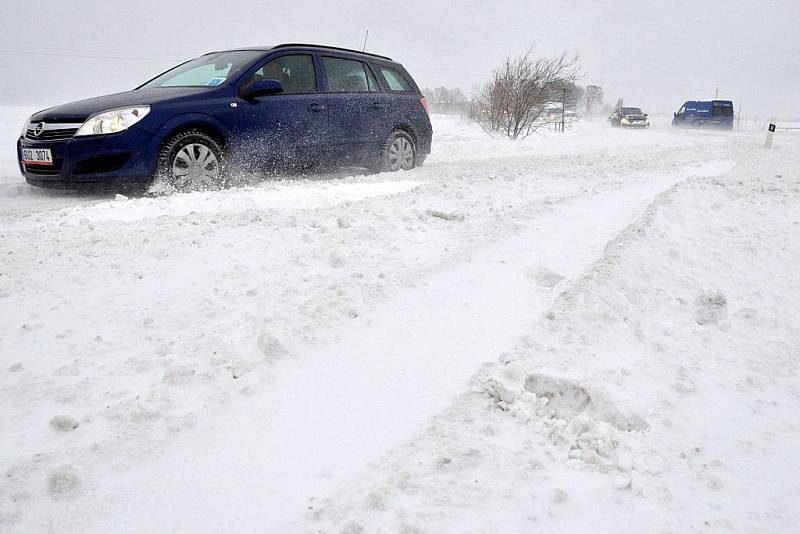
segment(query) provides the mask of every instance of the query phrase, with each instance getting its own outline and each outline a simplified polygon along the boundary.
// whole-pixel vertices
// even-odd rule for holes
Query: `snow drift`
[[[549,532],[555,531],[648,532],[656,525],[666,531],[712,530],[791,531],[800,519],[795,504],[800,466],[791,446],[800,436],[794,415],[800,407],[797,382],[800,329],[800,284],[795,272],[800,256],[796,235],[800,221],[800,159],[795,155],[761,153],[719,178],[688,180],[660,194],[640,218],[607,244],[603,256],[580,277],[561,283],[551,307],[511,352],[502,353],[497,363],[485,366],[473,379],[472,388],[441,414],[419,438],[392,452],[343,493],[328,499],[309,516],[322,530],[372,531]]]

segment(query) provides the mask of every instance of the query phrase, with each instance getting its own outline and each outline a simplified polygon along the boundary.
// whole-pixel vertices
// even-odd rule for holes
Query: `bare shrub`
[[[544,124],[542,117],[548,103],[554,101],[561,102],[564,95],[568,94],[570,99],[574,99],[575,80],[578,74],[579,55],[569,55],[565,52],[553,57],[534,57],[534,50],[532,45],[525,53],[516,57],[508,56],[502,66],[493,72],[492,80],[476,88],[467,113],[469,118],[477,123],[490,134],[500,134],[515,139],[528,137]]]

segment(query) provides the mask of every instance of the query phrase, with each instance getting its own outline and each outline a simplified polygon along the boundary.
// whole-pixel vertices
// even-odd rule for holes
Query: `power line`
[[[81,59],[97,59],[152,62],[153,61],[176,61],[186,56],[150,56],[134,55],[128,52],[116,51],[101,51],[103,50],[34,46],[29,46],[24,49],[0,48],[0,53],[74,58]],[[622,87],[653,90],[662,90],[686,92],[702,92],[708,89],[666,86],[654,84],[606,83],[590,82],[594,84],[606,87]],[[409,66],[410,69],[417,72],[475,77],[487,77],[493,74],[489,72],[465,71],[444,69],[428,68]]]
[[[624,87],[644,89],[656,89],[674,91],[686,91],[691,92],[700,91],[704,91],[707,89],[680,87],[664,86],[653,84],[636,84],[616,83],[610,82],[604,83],[592,82],[588,85],[598,85],[603,87],[607,86],[612,87]]]
[[[425,72],[439,74],[450,74],[470,76],[491,76],[493,73],[485,72],[456,71],[452,70],[440,70],[436,69],[420,68],[412,66],[408,66],[408,68],[414,71],[419,72]]]
[[[125,55],[121,54],[117,55],[99,55],[103,52],[94,53],[96,51],[85,51],[93,53],[73,53],[48,52],[32,50],[10,49],[0,49],[0,53],[58,57],[93,59],[109,59],[139,61],[174,61],[178,56],[171,57],[137,56]],[[74,50],[77,52],[84,52],[79,50]],[[70,49],[60,49],[66,51]]]
[[[94,59],[117,59],[137,61],[172,61],[181,58],[178,56],[166,57],[144,56],[131,55],[127,52],[105,51],[86,49],[73,49],[49,47],[36,47],[32,46],[27,49],[16,49],[4,48],[0,49],[0,53],[48,56],[59,57],[81,58]],[[490,72],[483,72],[433,69],[412,67],[408,67],[414,71],[438,74],[445,74],[471,76],[491,76]]]
[[[23,47],[14,45],[5,45],[5,48],[12,48],[18,50],[26,50],[30,49],[35,50],[52,50],[62,52],[73,52],[96,53],[109,53],[119,55],[138,56],[139,54],[134,51],[128,51],[101,49],[79,48],[56,47],[52,46],[45,46],[26,44]]]
[[[598,85],[604,87],[623,87],[645,89],[654,89],[674,91],[687,91],[689,92],[704,91],[707,89],[666,86],[651,84],[642,84],[610,83],[589,82],[588,85]],[[412,66],[407,67],[416,72],[420,72],[436,74],[445,74],[471,76],[490,76],[493,74],[488,72],[464,71],[450,70],[430,68],[419,68]]]

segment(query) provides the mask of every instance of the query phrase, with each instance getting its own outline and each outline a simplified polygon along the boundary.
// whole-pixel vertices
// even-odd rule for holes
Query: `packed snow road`
[[[660,130],[627,133],[588,123],[563,136],[548,136],[517,143],[494,140],[453,118],[435,117],[435,151],[424,168],[401,174],[273,182],[228,191],[133,199],[37,194],[13,176],[13,151],[0,162],[0,251],[2,255],[0,349],[2,364],[0,424],[10,430],[0,445],[0,527],[15,531],[234,531],[320,528],[303,515],[393,449],[412,439],[460,394],[483,363],[510,349],[552,303],[555,295],[603,255],[604,247],[664,190],[689,178],[726,175],[755,140],[748,135]],[[347,518],[329,514],[327,529],[337,530]]]

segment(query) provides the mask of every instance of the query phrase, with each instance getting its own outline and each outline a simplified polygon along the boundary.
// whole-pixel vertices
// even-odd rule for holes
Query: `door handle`
[[[317,112],[324,111],[326,108],[326,106],[321,104],[315,103],[314,103],[309,106],[310,111]]]
[[[379,110],[381,111],[386,110],[386,106],[383,104],[379,102],[373,102],[371,106],[374,109]]]

